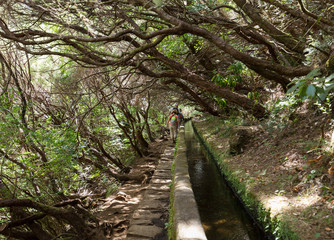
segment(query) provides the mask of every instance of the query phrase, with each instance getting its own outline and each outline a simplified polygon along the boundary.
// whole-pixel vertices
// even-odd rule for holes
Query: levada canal
[[[245,210],[226,183],[215,163],[206,157],[202,149],[202,146],[194,132],[191,122],[190,121],[185,124],[185,138],[187,149],[187,156],[189,169],[189,173],[193,190],[198,207],[202,223],[208,240],[263,240],[268,239],[255,223]]]

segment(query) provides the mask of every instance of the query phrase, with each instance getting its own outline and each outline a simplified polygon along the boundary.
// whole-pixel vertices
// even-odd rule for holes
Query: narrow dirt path
[[[128,239],[167,239],[165,224],[168,220],[169,192],[169,187],[167,186],[171,181],[167,180],[167,175],[171,173],[169,165],[171,165],[173,156],[174,148],[170,141],[158,140],[150,144],[149,149],[149,156],[136,159],[132,165],[132,174],[137,174],[147,172],[153,172],[153,176],[149,176],[144,181],[140,183],[133,181],[128,181],[120,186],[116,193],[103,200],[104,203],[98,207],[95,215],[101,220],[101,224],[105,225],[105,235],[107,239],[119,240]],[[152,232],[153,227],[157,237],[144,235],[147,231]],[[156,208],[151,209],[152,205]],[[147,229],[143,226],[149,226]],[[161,189],[162,193],[158,193]]]

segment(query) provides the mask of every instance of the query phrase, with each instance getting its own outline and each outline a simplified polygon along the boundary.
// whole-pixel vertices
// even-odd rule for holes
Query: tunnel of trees
[[[130,162],[136,156],[146,156],[149,142],[154,141],[164,128],[169,107],[175,103],[191,106],[198,111],[217,116],[237,112],[259,119],[265,119],[270,113],[260,98],[267,92],[290,91],[297,95],[325,100],[333,87],[334,57],[334,4],[332,0],[184,0],[80,0],[62,1],[36,0],[5,0],[0,2],[0,154],[1,164],[0,195],[1,219],[0,234],[20,239],[51,239],[65,233],[73,233],[80,238],[87,236],[90,230],[99,227],[98,220],[79,204],[89,181],[100,181],[105,178],[114,183],[131,180],[142,180],[144,176],[131,174]]]

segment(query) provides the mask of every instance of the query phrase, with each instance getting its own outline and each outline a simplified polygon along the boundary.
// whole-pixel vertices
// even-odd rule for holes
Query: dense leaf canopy
[[[293,77],[306,76],[313,68],[318,67],[325,71],[325,63],[330,55],[331,36],[333,32],[331,1],[248,1],[244,0],[224,1],[113,1],[108,1],[14,1],[2,4],[3,14],[0,25],[1,29],[0,35],[4,38],[16,42],[18,48],[34,55],[57,55],[67,57],[86,67],[96,66],[101,67],[109,67],[164,80],[172,79],[216,95],[238,105],[261,118],[264,114],[264,108],[253,103],[243,95],[212,83],[211,79],[215,73],[224,75],[227,66],[236,59],[261,76],[282,85],[285,90]]]

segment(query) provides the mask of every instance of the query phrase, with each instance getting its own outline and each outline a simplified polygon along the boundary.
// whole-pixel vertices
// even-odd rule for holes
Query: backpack
[[[170,119],[170,124],[173,125],[177,125],[177,115],[172,115],[172,117]]]
[[[175,107],[173,107],[172,110],[177,110],[177,116],[179,113],[179,109]]]

